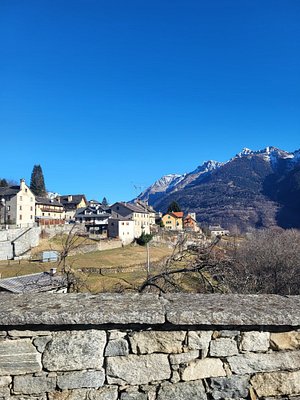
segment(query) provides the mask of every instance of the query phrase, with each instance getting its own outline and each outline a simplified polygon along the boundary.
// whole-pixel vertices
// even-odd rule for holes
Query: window
[[[30,215],[30,219],[33,219],[33,217],[34,216]]]
[[[31,205],[30,210],[31,211],[33,211],[33,207]]]
[[[28,189],[26,187],[25,190],[26,194],[28,191]]]
[[[21,216],[20,214],[19,219],[22,220],[22,215]]]
[[[22,201],[22,196],[20,196],[20,201]]]
[[[19,209],[20,210],[22,210],[22,206],[20,204]]]

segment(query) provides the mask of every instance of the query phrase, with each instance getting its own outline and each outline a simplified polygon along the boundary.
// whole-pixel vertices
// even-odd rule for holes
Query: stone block
[[[271,345],[272,348],[276,350],[291,350],[300,349],[300,332],[298,331],[290,331],[292,332],[275,333],[271,333],[270,339]]]
[[[226,373],[223,367],[223,364],[221,360],[216,358],[204,358],[206,359],[196,360],[192,362],[183,370],[182,377],[182,381],[189,381],[196,380],[213,377],[219,377],[226,376]]]
[[[91,330],[85,331],[70,331],[54,333],[51,341],[47,345],[43,355],[43,364],[46,370],[51,371],[68,371],[84,369],[96,369],[101,370],[103,362],[103,353],[106,342],[106,335],[105,331]]]
[[[210,346],[209,355],[215,357],[223,357],[237,355],[238,353],[237,343],[234,339],[230,338],[221,338],[213,340],[210,342]]]
[[[233,375],[228,377],[222,378],[212,378],[210,381],[211,395],[214,400],[219,400],[228,398],[232,398],[236,399],[245,398],[248,396],[249,376],[237,376]]]
[[[45,394],[43,395],[17,395],[5,397],[4,398],[0,397],[0,400],[47,400],[47,395]]]
[[[174,383],[178,383],[180,380],[180,375],[178,371],[172,371],[171,382]]]
[[[295,370],[300,368],[300,351],[296,351],[292,352],[277,352],[264,354],[262,353],[248,353],[227,358],[228,362],[233,373],[241,375],[259,372],[264,372],[286,370]]]
[[[89,388],[99,388],[103,386],[105,378],[104,370],[100,370],[98,371],[78,371],[65,373],[62,375],[58,375],[57,380],[57,384],[59,388],[64,390],[66,389]]]
[[[118,391],[117,387],[104,387],[97,390],[95,389],[81,389],[68,391],[58,392],[53,392],[48,394],[48,399],[51,400],[118,400]]]
[[[183,342],[186,336],[186,332],[182,331],[168,331],[170,332],[162,331],[144,331],[140,332],[133,333],[129,338],[133,354],[149,354],[157,352],[164,353],[178,353],[182,352]]]
[[[40,336],[49,336],[51,333],[48,331],[41,331],[23,330],[10,330],[9,332],[8,330],[8,335],[12,337],[18,337],[23,338],[28,337],[30,338]]]
[[[240,335],[240,331],[236,330],[223,330],[219,331],[219,337],[224,338],[234,338]]]
[[[256,392],[259,397],[273,396],[277,396],[281,395],[285,396],[290,395],[300,395],[300,371],[296,371],[294,372],[277,372],[258,374],[251,379],[251,383]]]
[[[30,339],[22,339],[18,340],[10,340],[0,341],[0,375],[18,375],[22,374],[38,372],[42,370],[41,360],[41,356],[31,342]]]
[[[232,294],[195,294],[173,293],[162,296],[168,301],[165,306],[166,310],[166,320],[173,325],[201,325],[212,326],[216,325],[221,326],[269,326],[274,325],[289,326],[300,326],[299,296],[258,295]]]
[[[127,391],[122,393],[120,399],[123,400],[147,400],[148,398],[147,394],[145,393],[139,392],[136,390],[129,390]]]
[[[185,364],[190,362],[193,360],[197,359],[199,356],[199,350],[193,350],[195,351],[185,352],[186,353],[172,354],[170,356],[170,363],[173,365]]]
[[[107,367],[106,371],[107,375],[108,383],[115,383],[116,381],[126,383],[133,385],[146,384],[155,381],[170,379],[171,375],[171,371],[167,355],[161,354],[151,354],[147,355],[143,355],[139,356],[135,355],[130,355],[126,357],[107,357]]]
[[[207,399],[204,387],[201,381],[194,381],[192,382],[181,382],[174,384],[166,384],[162,385],[158,393],[157,400],[196,400]]]
[[[129,354],[129,348],[127,340],[121,338],[119,339],[113,340],[109,340],[105,350],[105,356],[125,356]]]
[[[116,330],[113,330],[109,331],[109,339],[111,340],[115,340],[123,338],[127,335],[127,332],[124,332]]]
[[[56,387],[56,377],[39,376],[23,375],[21,376],[15,376],[13,383],[13,390],[15,394],[25,394],[29,395],[36,394],[45,394],[43,393],[54,391]]]
[[[10,390],[9,386],[11,383],[12,382],[12,378],[9,376],[4,376],[0,377],[0,399],[4,399],[8,398],[10,394]]]
[[[0,379],[0,388],[7,387],[5,386],[11,385],[9,384],[13,381],[12,380],[11,376],[1,376]]]
[[[42,336],[44,337],[39,337],[33,340],[33,343],[34,345],[41,354],[44,351],[47,344],[51,339],[51,336]]]
[[[202,358],[206,357],[208,352],[209,346],[213,332],[211,331],[190,331],[187,336],[188,344],[189,349],[194,350],[201,350],[201,354]]]
[[[270,333],[268,332],[260,332],[252,331],[250,332],[246,332],[242,333],[240,345],[240,349],[243,351],[261,352],[265,352],[268,351],[270,344]]]

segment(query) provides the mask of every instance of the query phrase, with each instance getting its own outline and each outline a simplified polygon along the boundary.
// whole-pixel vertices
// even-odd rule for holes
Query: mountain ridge
[[[291,210],[289,199],[289,190],[293,196],[298,196],[298,189],[292,189],[293,182],[298,182],[298,171],[293,176],[292,172],[300,166],[300,151],[288,152],[272,146],[268,146],[264,149],[255,151],[245,148],[226,162],[208,160],[191,172],[180,175],[173,174],[177,178],[172,180],[171,185],[161,186],[159,183],[164,177],[157,181],[138,196],[142,200],[146,200],[155,208],[164,212],[171,201],[177,201],[185,211],[191,211],[196,212],[198,221],[203,224],[221,223],[228,228],[233,226],[243,231],[253,228],[276,226],[289,227],[300,227],[297,217],[293,223],[294,214],[299,211],[297,201],[295,210]],[[283,214],[290,217],[282,218]],[[292,203],[295,208],[295,202]]]

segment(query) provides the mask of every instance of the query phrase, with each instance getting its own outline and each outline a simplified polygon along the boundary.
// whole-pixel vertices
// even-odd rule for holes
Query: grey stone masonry
[[[295,400],[300,399],[300,303],[298,297],[224,295],[193,295],[181,294],[160,296],[131,294],[81,295],[37,294],[32,295],[0,295],[0,400],[234,400]]]
[[[4,326],[57,325],[63,325],[94,324],[99,325],[110,324],[114,325],[135,324],[146,324],[151,325],[169,323],[175,326],[205,326],[209,327],[218,326],[230,327],[249,326],[300,326],[300,296],[254,295],[245,295],[235,294],[231,295],[213,294],[209,295],[197,294],[172,294],[160,296],[145,294],[101,294],[97,295],[85,294],[60,294],[42,293],[31,295],[21,295],[1,294],[0,325]]]

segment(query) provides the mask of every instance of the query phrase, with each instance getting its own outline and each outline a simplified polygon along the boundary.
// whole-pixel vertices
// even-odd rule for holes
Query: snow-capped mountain
[[[186,174],[181,175],[179,174],[167,174],[159,179],[153,184],[141,193],[138,197],[141,200],[146,201],[150,201],[150,198],[152,201],[156,200],[163,195],[171,191],[185,178]]]
[[[192,172],[180,175],[178,174],[169,174],[165,175],[159,179],[152,185],[142,192],[138,197],[141,200],[150,202],[158,200],[158,198],[168,193],[182,189],[189,184],[200,177],[205,175],[218,168],[223,164],[216,161],[209,160],[205,162],[199,166]]]
[[[223,163],[215,161],[207,161],[191,172],[182,175],[174,174],[166,175],[154,183],[139,196],[142,200],[146,200],[157,210],[165,211],[172,201],[177,201],[184,211],[196,212],[198,221],[205,224],[221,224],[225,227],[235,226],[242,230],[246,230],[250,227],[265,227],[278,225],[284,227],[300,227],[300,150],[289,152],[270,146],[260,150],[253,150],[245,148],[228,161]]]
[[[284,168],[289,169],[293,167],[300,159],[300,150],[293,152],[288,152],[272,146],[269,146],[261,150],[254,151],[248,148],[245,148],[232,159],[238,158],[258,156],[263,158],[265,161],[269,161],[275,171],[279,163],[284,163]]]

